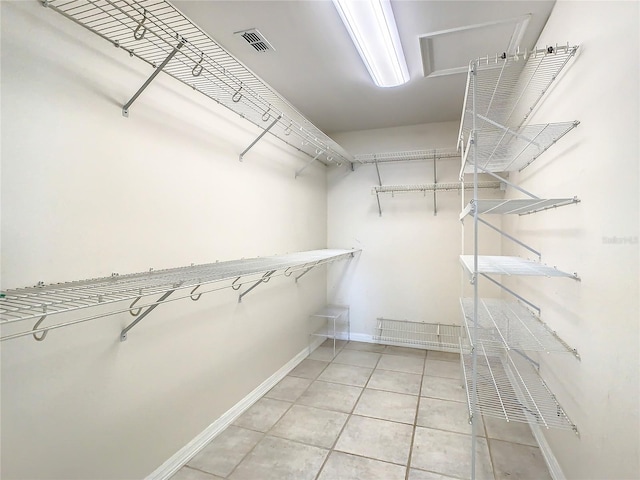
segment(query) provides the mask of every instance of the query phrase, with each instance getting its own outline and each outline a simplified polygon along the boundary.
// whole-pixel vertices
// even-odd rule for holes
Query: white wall
[[[351,305],[352,331],[357,335],[374,335],[377,317],[435,323],[460,324],[459,299],[463,286],[468,286],[468,279],[463,279],[459,262],[462,241],[460,220],[461,198],[458,192],[439,192],[437,196],[437,216],[433,215],[433,195],[416,193],[380,196],[383,214],[379,216],[376,198],[371,192],[371,187],[379,183],[374,165],[356,166],[355,172],[333,171],[329,174],[328,213],[328,244],[363,248],[349,277],[329,278],[329,294],[339,302]],[[342,133],[333,136],[343,147],[354,154],[406,151],[436,148],[455,149],[459,122],[448,122],[395,128]],[[433,162],[380,163],[383,185],[433,183]],[[437,162],[438,182],[457,182],[460,166],[459,159],[442,159]],[[488,231],[485,246],[487,251],[499,254],[501,238]],[[486,190],[487,196],[503,195],[500,191]],[[467,253],[471,236],[466,235]]]
[[[133,105],[129,119],[122,118],[120,109],[151,73],[152,69],[35,1],[1,3],[2,23],[2,289],[141,271],[246,257],[280,254],[326,247],[326,175],[324,167],[314,165],[295,181],[294,172],[309,160],[267,135],[238,163],[237,155],[260,133],[257,128],[171,78],[160,75]],[[203,296],[197,303],[186,300],[161,306],[130,332],[128,341],[120,344],[118,332],[133,319],[127,313],[51,332],[41,344],[28,337],[2,343],[2,471],[2,479],[143,478],[308,345],[306,316],[326,302],[326,270],[320,267],[295,284],[291,278],[278,278],[252,292],[240,305],[233,290]]]
[[[547,430],[546,436],[567,478],[572,479],[638,479],[640,468],[639,430],[640,422],[638,415],[640,374],[639,287],[639,143],[639,2],[586,2],[560,1],[556,5],[541,37],[540,44],[564,43],[581,44],[577,56],[568,66],[532,119],[532,123],[579,120],[581,125],[513,179],[540,197],[579,196],[581,204],[504,221],[507,230],[542,251],[544,262],[580,275],[581,282],[563,279],[520,280],[512,284],[516,290],[542,307],[542,317],[569,344],[579,350],[581,362],[570,356],[547,355],[542,357],[542,374],[579,430],[579,437],[570,432]],[[511,245],[504,242],[504,254],[515,252]],[[620,237],[624,243],[607,243],[612,237]]]

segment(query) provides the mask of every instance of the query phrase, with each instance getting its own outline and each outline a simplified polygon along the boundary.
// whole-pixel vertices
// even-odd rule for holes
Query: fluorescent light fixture
[[[332,0],[375,84],[381,87],[391,87],[401,85],[408,82],[410,78],[391,5],[389,0]]]

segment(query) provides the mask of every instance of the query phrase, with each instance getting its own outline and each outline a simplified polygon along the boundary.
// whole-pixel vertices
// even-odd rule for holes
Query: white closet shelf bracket
[[[159,305],[183,299],[199,300],[202,294],[229,288],[239,290],[244,284],[250,287],[240,295],[239,301],[251,290],[277,276],[291,276],[295,272],[353,257],[359,250],[324,249],[269,257],[264,257],[227,261],[176,268],[47,285],[40,283],[34,287],[7,290],[0,293],[0,325],[2,329],[1,341],[32,335],[38,340],[42,340],[48,331],[128,312],[137,318],[121,332],[121,340],[126,340],[128,332]],[[60,319],[59,323],[42,325],[43,321],[57,315]],[[37,319],[37,324],[32,328],[21,327],[25,322]],[[78,314],[72,319],[63,319],[62,315],[74,312]],[[146,301],[142,298],[159,295],[156,301]],[[112,309],[96,311],[98,307],[104,307],[112,305]]]
[[[353,157],[307,119],[292,105],[166,0],[41,0],[43,5],[55,11],[106,40],[116,47],[152,66],[156,70],[123,108],[123,115],[128,116],[130,106],[161,71],[237,114],[260,128],[270,119],[276,119],[266,131],[305,155],[313,157],[318,149],[323,151],[327,159],[320,161],[326,165],[332,162],[353,164]]]

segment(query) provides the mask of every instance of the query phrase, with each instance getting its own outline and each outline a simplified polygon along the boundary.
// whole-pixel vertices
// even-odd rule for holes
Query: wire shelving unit
[[[241,158],[267,131],[284,142],[314,159],[326,164],[333,162],[352,164],[353,158],[334,141],[316,127],[270,86],[234,57],[219,44],[166,0],[41,0],[44,5],[82,26],[134,57],[141,59],[155,69],[151,77],[123,108],[123,115],[128,116],[131,105],[158,73],[162,71],[234,112],[265,131],[241,154]]]
[[[407,346],[459,353],[460,338],[464,338],[464,329],[459,325],[452,325],[411,321],[405,320],[397,320],[382,318],[377,318],[377,329],[373,339],[384,344]]]
[[[486,416],[512,421],[539,425],[545,428],[556,428],[577,431],[577,427],[569,418],[533,365],[515,352],[508,352],[502,349],[493,349],[480,342],[476,345],[477,355],[475,400],[472,387],[474,372],[472,354],[462,351],[461,361],[466,387],[469,409],[475,402],[475,410]]]
[[[533,312],[520,303],[516,302],[509,302],[495,298],[478,298],[477,324],[474,320],[474,302],[472,298],[464,298],[460,301],[468,337],[472,339],[471,330],[477,327],[477,341],[492,349],[500,348],[551,353],[570,353],[579,358],[577,351],[569,346]]]
[[[460,158],[460,153],[454,150],[448,149],[423,149],[425,150],[402,151],[377,153],[355,154],[353,159],[362,164],[391,163],[396,162],[419,161]]]
[[[359,250],[324,249],[274,256],[227,261],[162,270],[46,285],[2,291],[0,295],[0,326],[39,319],[33,328],[26,327],[0,337],[1,341],[32,335],[38,340],[42,340],[48,331],[120,313],[130,312],[138,321],[160,304],[186,298],[198,300],[202,294],[227,288],[238,290],[248,284],[252,285],[239,295],[239,300],[261,283],[266,283],[272,278],[280,275],[289,276],[295,275],[296,280],[315,267],[351,257]],[[50,324],[48,320],[52,317],[75,311],[85,311],[81,318]],[[128,306],[113,309],[106,313],[95,313],[95,307],[113,304],[118,302],[131,302]],[[158,300],[144,298],[161,295]],[[126,331],[123,331],[122,341],[126,339]],[[175,294],[174,298],[168,300],[169,295]],[[46,318],[48,323],[41,324]]]
[[[580,202],[577,197],[542,199],[498,174],[523,170],[579,124],[575,121],[537,125],[529,124],[529,118],[549,88],[579,48],[568,44],[476,59],[470,63],[457,147],[462,152],[460,175],[462,197],[463,253],[459,259],[473,286],[473,297],[461,299],[463,318],[469,341],[459,345],[472,427],[471,464],[471,478],[475,480],[477,423],[475,419],[478,414],[553,428],[577,430],[539,374],[539,366],[525,351],[573,353],[578,360],[580,356],[539,319],[541,309],[493,277],[498,276],[537,276],[580,280],[576,273],[569,273],[542,263],[540,252],[482,218],[486,214],[529,214]],[[487,226],[537,256],[538,262],[513,256],[486,256],[479,253],[479,224]],[[503,182],[507,190],[514,189],[526,195],[524,199],[479,199],[479,181],[481,173]],[[478,285],[481,279],[492,283],[520,302],[512,303],[501,300],[480,298]],[[473,255],[464,254],[464,221],[469,216],[473,222]],[[465,203],[464,193],[469,183],[474,187],[471,202]],[[473,181],[465,182],[465,174],[473,174]]]

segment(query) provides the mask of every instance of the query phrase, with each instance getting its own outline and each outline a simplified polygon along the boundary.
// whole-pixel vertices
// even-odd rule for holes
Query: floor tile
[[[364,416],[371,417],[403,423],[414,424],[419,396],[416,396],[370,389],[365,389],[356,406],[353,413]]]
[[[368,388],[415,395],[419,395],[422,377],[420,375],[376,369],[369,380],[367,387]]]
[[[335,363],[345,364],[363,367],[371,368],[375,367],[381,355],[377,353],[363,351],[344,349],[338,354],[334,360]]]
[[[263,434],[231,425],[210,442],[210,443],[186,464],[189,466],[213,474],[223,477],[227,476],[241,461],[250,450],[263,438]]]
[[[332,363],[326,368],[318,378],[318,380],[322,381],[364,387],[374,369],[334,363]]]
[[[517,422],[508,422],[502,419],[488,417],[484,417],[484,423],[486,428],[487,436],[491,439],[495,439],[517,443],[537,447],[537,443],[528,424]]]
[[[355,405],[358,398],[362,392],[362,388],[319,381],[315,381],[299,398],[297,402],[299,404],[341,412],[350,413]]]
[[[466,390],[462,387],[460,378],[455,379],[425,375],[422,382],[421,396],[437,398],[467,403],[467,399]]]
[[[266,436],[242,462],[228,478],[232,480],[313,480],[320,469],[328,453],[328,450],[274,437]]]
[[[339,438],[335,448],[337,450],[393,463],[406,464],[410,448],[413,426],[376,419],[352,415]]]
[[[290,376],[286,376],[267,393],[264,397],[285,401],[294,402],[308,387],[312,383],[311,379]]]
[[[423,375],[424,360],[423,358],[392,355],[383,354],[378,364],[379,369],[403,372],[417,374]]]
[[[426,349],[408,347],[394,346],[388,345],[383,353],[388,354],[406,356],[413,356],[421,358],[425,358],[426,354]]]
[[[427,358],[431,360],[451,361],[460,363],[460,357],[459,353],[450,352],[446,352],[434,350],[428,350],[427,353]]]
[[[269,435],[285,438],[320,447],[331,448],[335,442],[343,427],[348,418],[348,414],[309,407],[301,405],[294,405],[278,422],[269,432]]]
[[[514,479],[523,480],[549,480],[552,478],[549,474],[545,461],[539,449],[540,448],[494,440],[490,440],[490,446],[496,474],[496,480]]]
[[[202,472],[185,466],[181,468],[178,472],[171,477],[171,480],[223,480],[223,477],[221,477]]]
[[[281,418],[291,405],[290,403],[268,398],[261,398],[235,421],[234,425],[261,432],[266,432]]]
[[[318,479],[321,480],[405,480],[405,467],[398,465],[352,455],[340,452],[333,451],[330,455]]]
[[[470,449],[471,445],[471,437],[467,435],[421,427],[416,427],[411,463],[411,467],[451,476],[470,479],[471,459]],[[493,479],[491,463],[488,447],[485,438],[477,438],[476,451],[476,478],[480,480]]]
[[[469,423],[469,410],[466,404],[457,402],[426,397],[421,397],[416,425],[426,427],[471,435],[471,426]],[[478,415],[478,425],[477,434],[484,437],[484,428],[482,422],[482,418]]]
[[[425,363],[425,369],[424,374],[426,375],[456,379],[461,379],[461,367],[459,363],[455,362],[440,360],[431,360],[427,355],[427,359]]]
[[[332,347],[328,347],[320,346],[315,349],[308,357],[310,359],[331,362],[334,358],[334,352]],[[336,349],[336,353],[340,350]]]
[[[408,480],[456,480],[456,478],[443,475],[436,473],[424,471],[416,469],[409,469],[409,475]]]
[[[380,353],[384,351],[386,347],[385,345],[377,344],[373,343],[361,342],[350,341],[345,345],[344,349],[354,350],[367,351],[376,353]]]
[[[317,378],[320,374],[326,367],[329,362],[319,361],[307,358],[295,367],[289,374],[291,376],[313,379]]]

